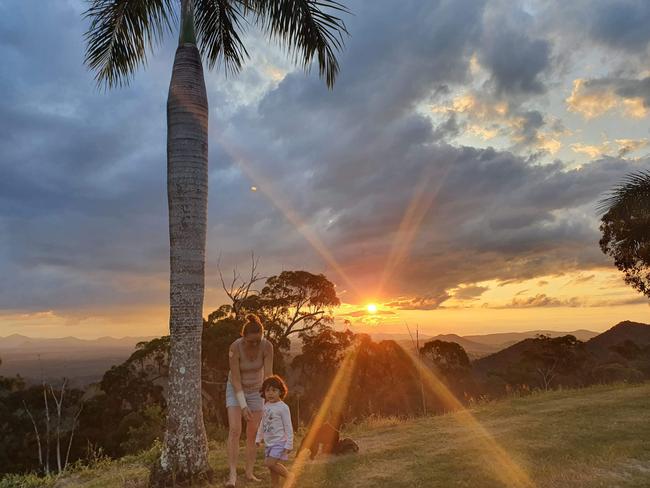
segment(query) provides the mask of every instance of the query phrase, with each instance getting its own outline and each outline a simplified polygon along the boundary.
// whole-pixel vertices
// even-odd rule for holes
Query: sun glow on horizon
[[[376,313],[378,309],[376,304],[372,303],[371,303],[367,305],[367,311],[371,314],[372,314]]]

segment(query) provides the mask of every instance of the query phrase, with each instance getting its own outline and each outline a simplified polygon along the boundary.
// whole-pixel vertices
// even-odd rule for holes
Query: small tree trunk
[[[79,409],[76,414],[73,420],[72,426],[65,459],[63,469],[65,471],[67,467],[69,460],[70,453],[76,427],[78,426],[78,420],[83,410],[83,403],[81,403]]]
[[[67,379],[64,379],[61,389],[59,398],[56,397],[53,387],[50,384],[50,391],[56,405],[57,416],[56,431],[56,455],[58,472],[59,474],[63,471],[61,456],[60,439],[61,429],[62,407]]]
[[[44,381],[43,386],[44,402],[46,418],[46,444],[45,467],[45,474],[48,475],[50,474],[50,468],[49,464],[50,460],[50,422],[49,407],[47,397],[47,387]]]
[[[25,401],[23,399],[23,404],[26,411],[32,423],[36,437],[38,450],[39,466],[43,469],[43,457],[42,448],[39,431],[37,425],[33,416],[29,410],[27,406]]]
[[[151,474],[150,485],[159,487],[177,483],[199,481],[212,478],[212,473],[208,463],[208,449],[202,411],[201,378],[201,342],[203,321],[204,269],[207,220],[208,150],[208,105],[200,54],[193,40],[192,1],[183,0],[181,19],[181,39],[175,57],[167,104],[168,138],[167,144],[170,251],[170,351],[167,422],[162,453]]]

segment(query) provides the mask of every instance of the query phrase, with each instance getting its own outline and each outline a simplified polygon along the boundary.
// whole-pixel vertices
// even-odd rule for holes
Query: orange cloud
[[[616,139],[613,141],[604,141],[603,143],[595,145],[588,145],[580,143],[575,143],[570,146],[573,152],[585,154],[591,158],[596,158],[603,155],[617,155],[619,158],[648,146],[650,141],[645,138],[643,139]]]
[[[430,107],[433,113],[453,113],[461,116],[466,120],[465,128],[468,133],[485,141],[500,137],[509,138],[514,144],[522,147],[527,146],[552,154],[556,153],[563,147],[559,137],[568,135],[569,131],[562,127],[557,119],[550,120],[550,124],[536,111],[529,111],[525,112],[512,108],[508,102],[481,97],[471,92],[456,96],[449,105],[438,105]]]
[[[615,90],[616,87],[614,83],[607,80],[594,80],[574,79],[571,95],[566,100],[568,110],[581,115],[587,119],[592,119],[603,115],[613,109],[617,109],[623,114],[631,118],[643,118],[648,115],[648,111],[644,104],[643,97],[630,97],[622,98]]]

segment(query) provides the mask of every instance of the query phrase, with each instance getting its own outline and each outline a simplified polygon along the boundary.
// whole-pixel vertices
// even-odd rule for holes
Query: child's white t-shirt
[[[293,431],[289,407],[283,401],[279,401],[274,403],[269,402],[265,402],[263,409],[263,415],[257,433],[256,442],[259,443],[263,439],[266,446],[276,445],[278,444],[283,445],[286,450],[293,450]]]

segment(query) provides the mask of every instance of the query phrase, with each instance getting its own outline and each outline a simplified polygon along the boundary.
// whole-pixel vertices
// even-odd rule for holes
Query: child
[[[283,401],[288,391],[287,387],[281,377],[274,375],[264,379],[260,392],[265,401],[262,419],[258,429],[256,441],[258,445],[263,439],[265,444],[265,464],[269,469],[273,487],[280,487],[280,477],[288,478],[289,472],[286,467],[278,461],[288,460],[288,454],[293,448],[293,431],[289,407]]]

